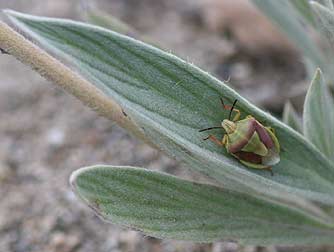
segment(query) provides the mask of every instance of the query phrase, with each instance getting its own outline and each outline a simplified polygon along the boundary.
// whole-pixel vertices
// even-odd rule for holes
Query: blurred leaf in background
[[[283,112],[283,122],[290,126],[292,128],[300,133],[303,133],[302,122],[292,104],[289,101],[285,103],[285,104]]]
[[[333,98],[326,84],[323,76],[320,70],[318,70],[311,84],[305,99],[304,112],[303,111],[304,127],[304,133],[307,138],[321,150],[321,152],[327,156],[330,160],[334,161],[334,132],[333,128],[334,122],[334,113],[333,109],[334,105]]]

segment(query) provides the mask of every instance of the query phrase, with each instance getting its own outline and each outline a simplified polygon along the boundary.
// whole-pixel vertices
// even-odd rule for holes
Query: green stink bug
[[[259,169],[266,169],[271,171],[271,167],[280,161],[280,145],[273,129],[269,127],[265,127],[252,116],[248,115],[245,119],[239,120],[240,116],[240,111],[234,108],[237,101],[236,99],[232,106],[225,105],[221,98],[221,102],[224,109],[230,111],[228,119],[224,119],[221,126],[202,129],[199,131],[201,132],[214,129],[224,129],[226,133],[221,141],[214,136],[210,135],[202,140],[211,140],[217,144],[225,147],[228,153],[229,153],[236,158],[247,167]],[[232,111],[236,113],[233,119],[231,120]]]

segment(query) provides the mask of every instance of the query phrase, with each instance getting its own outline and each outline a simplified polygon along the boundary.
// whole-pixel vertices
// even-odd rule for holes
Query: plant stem
[[[7,53],[13,56],[24,64],[29,66],[34,70],[38,72],[41,76],[57,85],[80,100],[85,105],[97,112],[98,114],[111,120],[130,131],[139,138],[146,140],[143,132],[127,115],[118,104],[109,97],[106,96],[89,82],[56,59],[26,39],[21,35],[6,24],[0,21],[0,48],[1,52]]]

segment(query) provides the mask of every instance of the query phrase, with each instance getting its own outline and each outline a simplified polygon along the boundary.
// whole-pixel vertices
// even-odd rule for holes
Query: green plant
[[[216,185],[207,185],[183,180],[166,174],[133,167],[97,166],[80,169],[72,174],[70,181],[78,196],[106,220],[140,230],[147,234],[158,237],[208,242],[224,239],[231,239],[248,244],[332,244],[334,233],[334,175],[332,131],[333,121],[326,118],[334,115],[332,109],[333,101],[322,78],[322,73],[318,69],[307,96],[304,113],[304,127],[308,140],[285,124],[250,103],[225,84],[203,71],[171,54],[106,29],[73,21],[31,16],[7,10],[6,14],[15,25],[45,48],[74,66],[85,79],[74,72],[12,30],[6,25],[0,22],[0,48],[32,67],[42,75],[62,87],[99,113],[115,121],[135,135],[187,164],[191,168],[213,179]],[[229,103],[237,99],[242,118],[250,113],[262,124],[274,128],[281,147],[280,162],[274,166],[274,176],[256,169],[249,169],[236,160],[222,148],[212,143],[202,141],[204,134],[197,131],[209,125],[219,125],[229,112],[220,109],[219,98]],[[319,62],[314,60],[314,65],[321,66]],[[325,120],[319,114],[319,109],[323,116],[327,115]]]
[[[309,75],[310,80],[316,68],[320,67],[324,73],[327,83],[332,86],[334,83],[334,76],[332,71],[333,67],[333,50],[329,49],[333,47],[334,42],[333,17],[334,8],[332,0],[319,0],[315,1],[305,0],[283,0],[285,1],[268,0],[264,1],[260,0],[252,0],[254,4],[280,28],[295,45],[299,50],[304,58],[304,59]],[[321,36],[319,40],[316,39],[317,36]]]

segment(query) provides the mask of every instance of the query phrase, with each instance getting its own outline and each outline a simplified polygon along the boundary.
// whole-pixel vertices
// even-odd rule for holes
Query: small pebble
[[[75,248],[80,244],[80,240],[78,236],[66,234],[61,232],[57,232],[52,235],[51,240],[49,246],[49,250],[47,251],[56,252],[69,252],[74,251]]]
[[[65,135],[64,131],[58,128],[51,128],[47,133],[47,137],[46,135],[47,141],[51,146],[58,147],[62,145],[63,145],[65,139]]]

